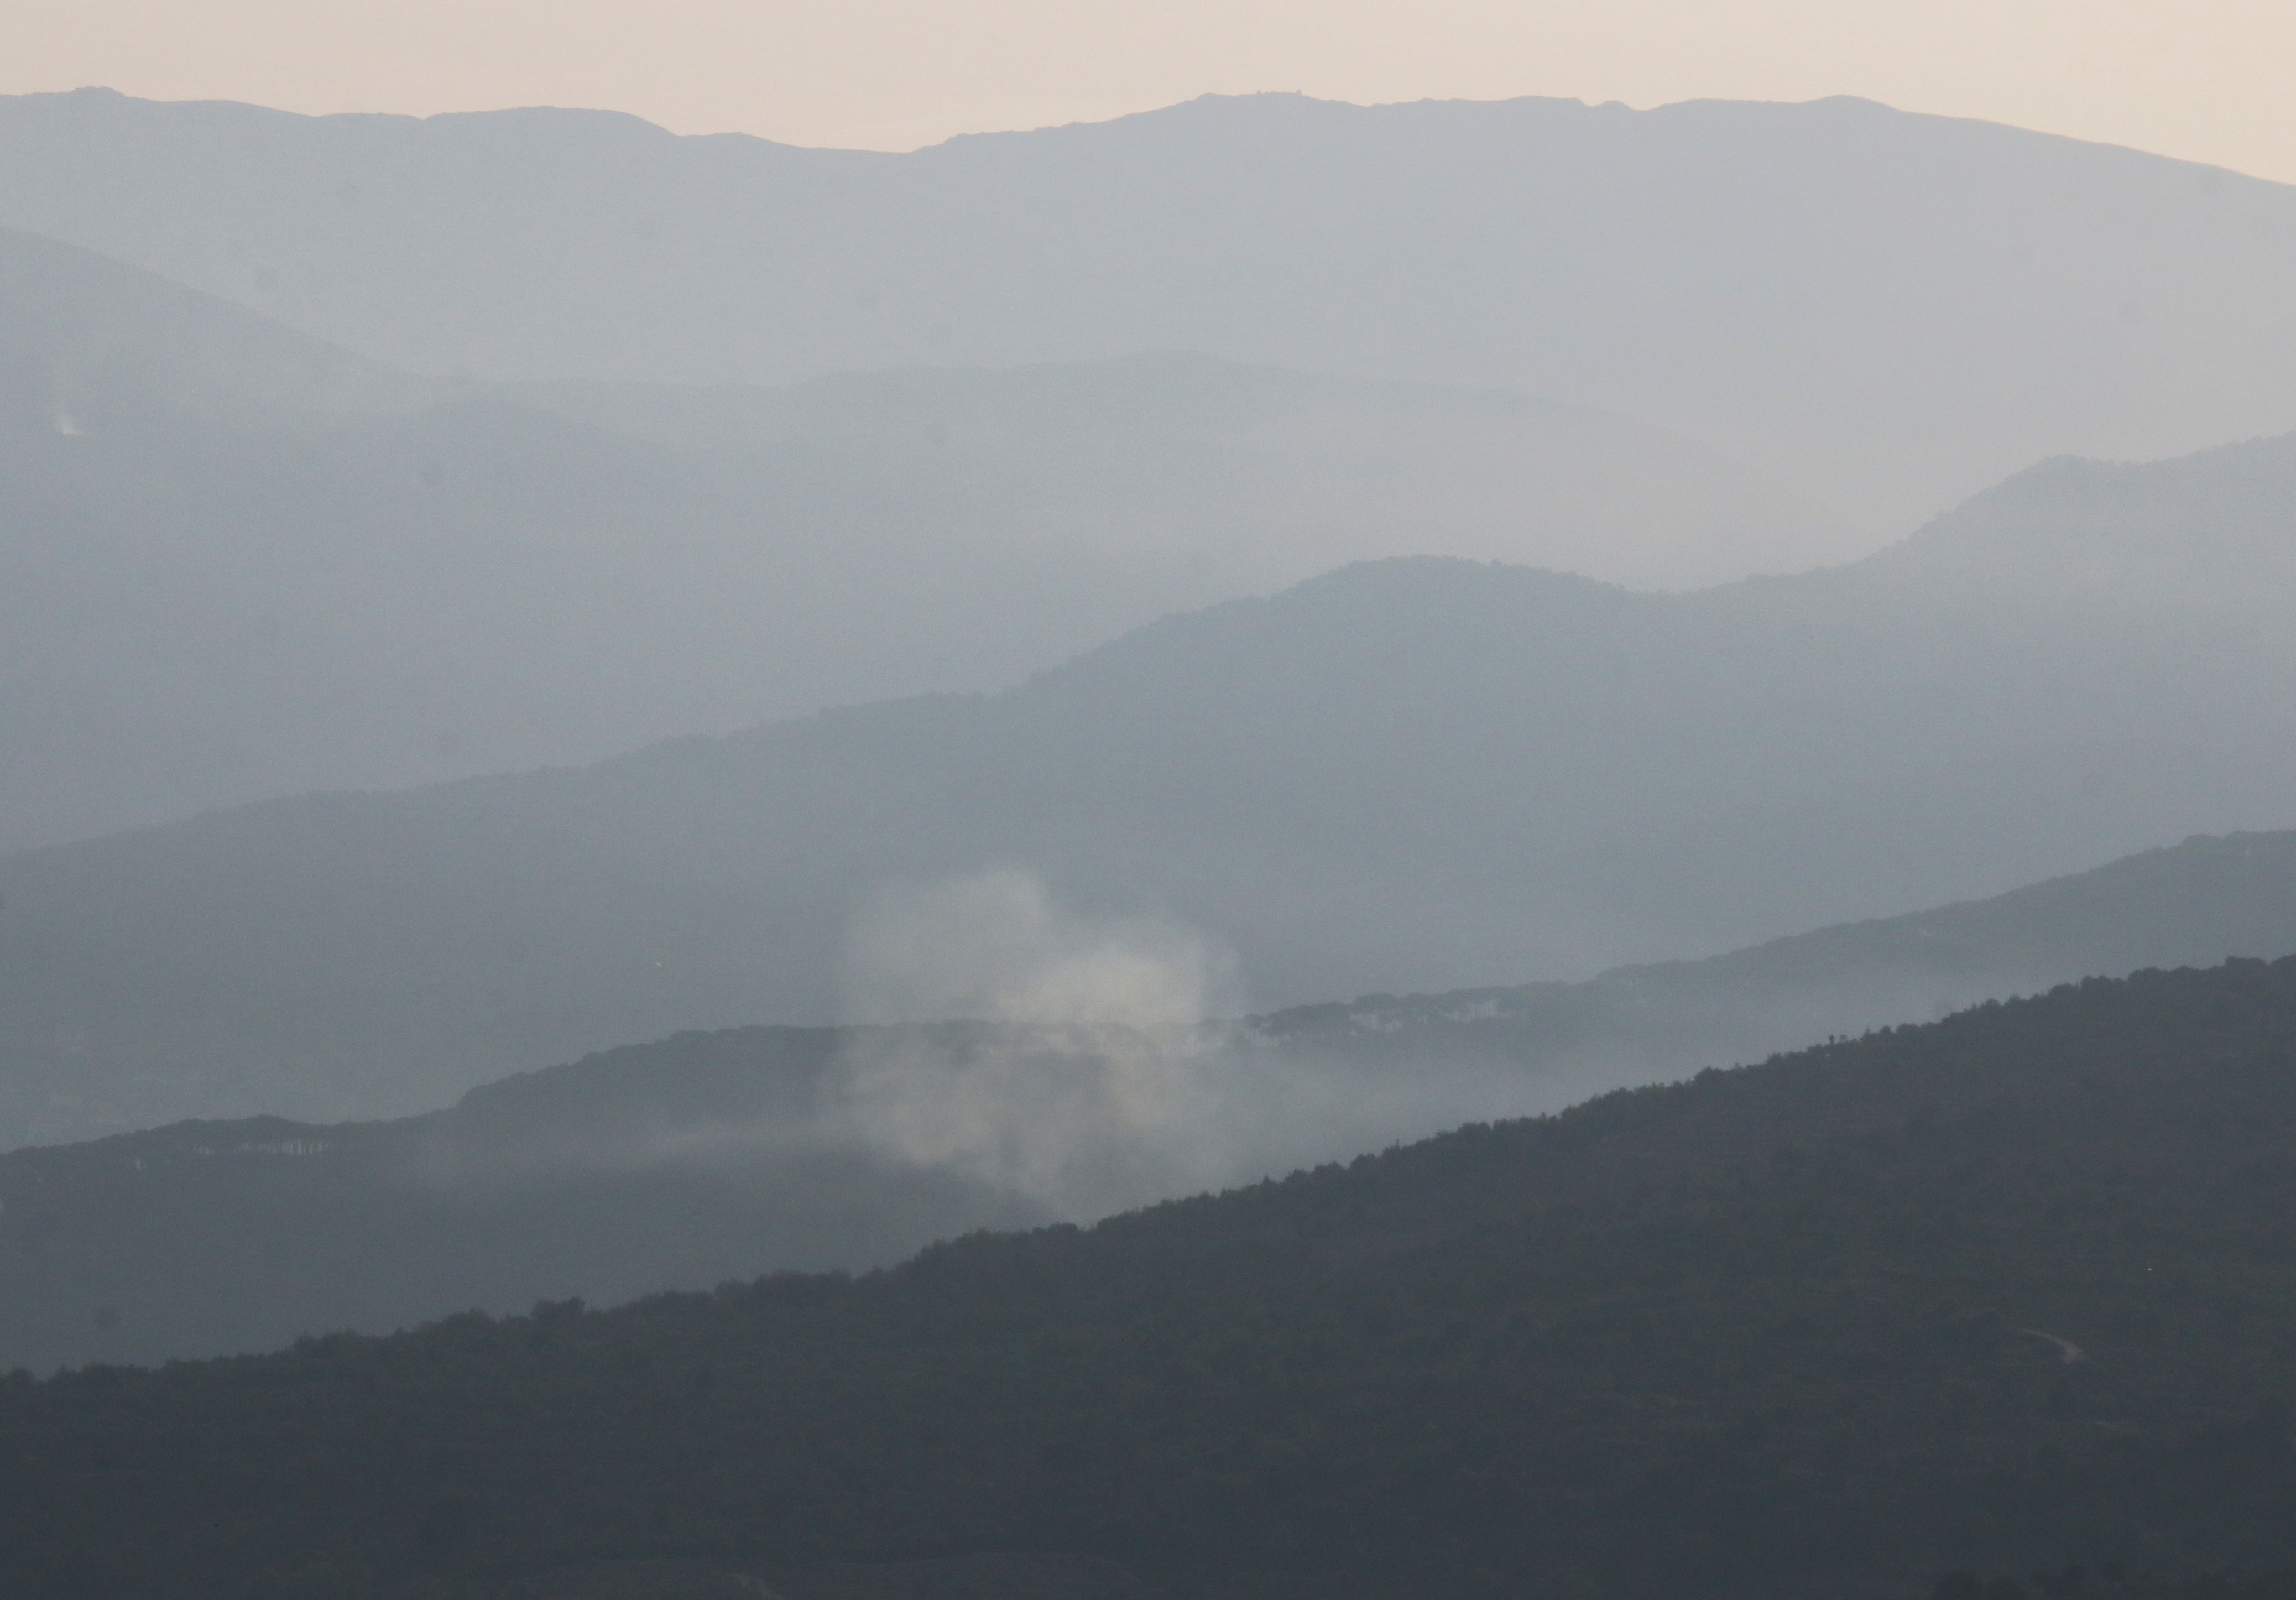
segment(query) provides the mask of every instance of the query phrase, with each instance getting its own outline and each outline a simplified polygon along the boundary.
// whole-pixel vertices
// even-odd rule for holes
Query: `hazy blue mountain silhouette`
[[[856,1054],[888,1048],[888,1030],[758,1027],[679,1036],[480,1086],[449,1110],[396,1121],[314,1125],[272,1117],[206,1121],[0,1156],[0,1367],[166,1358],[275,1347],[308,1332],[388,1330],[475,1307],[500,1313],[579,1294],[599,1303],[783,1269],[871,1268],[976,1227],[1050,1220],[1064,1209],[968,1172],[874,1147],[839,1117],[840,1071]],[[2091,976],[2296,953],[2296,833],[2195,840],[1983,901],[1816,931],[1703,961],[1624,969],[1580,984],[1546,983],[1308,1006],[1210,1028],[1188,1047],[1211,1052],[1232,1092],[1204,1108],[1232,1153],[1167,1188],[1152,1184],[1082,1195],[1086,1216],[1203,1184],[1220,1188],[1434,1133],[1468,1120],[1557,1111],[1606,1089],[1667,1079]],[[999,1031],[959,1023],[909,1030],[912,1046],[955,1074]],[[12,1078],[4,1112],[18,1120],[57,1116],[45,1094],[74,1082],[59,1071],[45,1080]]]
[[[1860,521],[1871,544],[2045,454],[2151,457],[2296,427],[2296,342],[2281,309],[2296,269],[2296,189],[2137,152],[1838,98],[1794,106],[1697,102],[1649,111],[1547,100],[1357,108],[1284,95],[1209,99],[1103,124],[965,137],[906,156],[804,150],[732,135],[680,139],[631,118],[588,111],[310,119],[239,105],[146,103],[94,90],[0,102],[0,220],[133,261],[408,370],[492,377],[783,382],[843,369],[1087,359],[1164,348],[1359,375],[1513,388],[1620,411],[1681,430]]]
[[[314,795],[0,861],[0,944],[16,1049],[53,1055],[96,1084],[166,1087],[105,1124],[222,1109],[335,1117],[420,1109],[485,1078],[686,1028],[834,1020],[849,989],[847,919],[880,889],[1000,868],[1030,869],[1084,916],[1156,913],[1234,949],[1250,999],[1268,1006],[1378,989],[1435,991],[1722,948],[1834,921],[1996,891],[2194,832],[2229,832],[2282,821],[2296,767],[2296,644],[2286,573],[2296,439],[2138,468],[2047,463],[1884,554],[1845,568],[1678,595],[1644,595],[1539,570],[1424,559],[1356,566],[1282,595],[1165,619],[1001,694],[886,702],[716,739],[674,740],[590,768],[481,779],[402,793]]]
[[[381,786],[604,757],[654,739],[901,693],[999,686],[1166,612],[1286,585],[1353,558],[1415,551],[1515,559],[1641,577],[1824,540],[1824,523],[1718,457],[1629,420],[1518,396],[1333,379],[1177,356],[994,373],[918,372],[824,380],[790,390],[451,383],[397,373],[234,306],[62,244],[0,233],[0,515],[11,561],[0,605],[0,850],[176,817],[208,807],[314,789]]]
[[[1830,1038],[1938,1017],[1986,999],[2039,992],[2079,979],[2296,953],[2296,832],[2195,838],[1984,899],[1821,929],[1701,959],[1620,967],[1580,983],[1546,982],[1301,1006],[1256,1023],[1272,1047],[1390,1064],[1508,1063],[1534,1068],[1538,1082],[1529,1109],[1548,1110],[1611,1087],[1663,1079],[1710,1064],[1750,1061]]]
[[[1235,952],[1249,1003],[1275,1007],[1373,990],[1441,990],[1720,949],[1833,922],[1994,892],[2186,835],[2284,822],[2296,777],[2296,627],[2287,578],[2296,439],[2139,468],[2048,464],[1878,558],[1841,569],[1680,595],[1644,595],[1531,570],[1423,559],[1355,566],[1286,593],[1165,619],[1003,693],[885,702],[718,738],[676,739],[592,767],[273,802],[0,861],[0,975],[14,1048],[87,1077],[92,1104],[140,1086],[104,1125],[221,1109],[330,1118],[418,1110],[487,1078],[682,1029],[837,1019],[850,981],[846,923],[878,890],[1005,867],[1033,871],[1080,916],[1160,915]]]
[[[308,428],[340,415],[406,410],[445,397],[450,386],[401,373],[224,299],[82,249],[0,228],[0,415],[11,435],[42,431],[67,436],[180,419],[268,428]]]

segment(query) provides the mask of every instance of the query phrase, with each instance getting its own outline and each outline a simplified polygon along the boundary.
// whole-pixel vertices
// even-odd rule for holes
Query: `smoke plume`
[[[850,944],[849,1010],[857,1021],[889,1025],[860,1029],[842,1066],[841,1109],[853,1134],[868,1145],[913,1163],[955,1169],[1078,1216],[1207,1180],[1213,1175],[1199,1137],[1211,1105],[1207,1071],[1214,1050],[1203,1022],[1232,987],[1233,963],[1213,943],[1183,927],[1146,918],[1093,922],[1059,909],[1034,874],[1008,869],[882,895],[857,921]]]
[[[1090,919],[1061,908],[1032,873],[1005,869],[882,895],[857,919],[849,945],[849,1014],[862,1023],[840,1065],[831,1112],[842,1135],[901,1161],[963,1173],[1080,1220],[1169,1195],[1256,1179],[1482,1117],[1521,1113],[1537,1095],[1520,1073],[1437,1060],[1387,1073],[1263,1038],[1250,1023],[1211,1020],[1235,1014],[1239,987],[1233,961],[1216,942],[1188,928],[1154,918]]]

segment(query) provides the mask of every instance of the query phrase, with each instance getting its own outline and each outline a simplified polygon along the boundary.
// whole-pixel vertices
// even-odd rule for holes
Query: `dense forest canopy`
[[[668,1559],[758,1573],[812,1563],[1036,1552],[1107,1559],[1182,1596],[1922,1596],[1953,1573],[2257,1570],[2296,1557],[2290,1409],[2296,1372],[2296,958],[2094,981],[1519,1122],[1494,1125],[1097,1225],[967,1238],[865,1277],[783,1276],[599,1312],[561,1302],[502,1319],[467,1315],[397,1338],[315,1338],[273,1356],[12,1381],[0,1391],[0,1581],[28,1597],[478,1595],[586,1563]]]
[[[2296,1600],[2296,830],[2295,187],[2152,154],[1857,100],[1341,103],[1257,93],[895,153],[804,149],[570,109],[323,116],[92,89],[0,96],[0,1600]],[[594,0],[572,29],[680,33],[658,5]],[[430,32],[349,61],[383,98]],[[71,0],[97,62],[152,51]],[[455,95],[485,66],[445,32]],[[226,19],[200,43],[246,66]]]

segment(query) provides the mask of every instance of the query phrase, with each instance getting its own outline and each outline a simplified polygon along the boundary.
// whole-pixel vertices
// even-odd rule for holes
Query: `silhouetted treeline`
[[[2010,1573],[1986,1577],[1972,1572],[1948,1573],[1933,1588],[1931,1600],[2296,1600],[2296,1571],[2278,1570],[2259,1572],[2211,1571],[2167,1576],[2129,1572],[2120,1563],[2109,1563],[2096,1571],[2074,1562],[2060,1569],[2032,1573],[2021,1579]]]
[[[756,1027],[680,1034],[479,1087],[451,1110],[391,1122],[309,1125],[274,1118],[192,1122],[100,1141],[0,1153],[0,1368],[158,1360],[275,1348],[307,1332],[391,1330],[473,1307],[498,1312],[579,1294],[598,1304],[779,1269],[868,1268],[959,1232],[1056,1221],[1062,1213],[974,1174],[914,1167],[857,1144],[834,1114],[839,1061],[867,1031]],[[1198,1118],[1225,1140],[1225,1166],[1180,1169],[1164,1188],[1136,1186],[1080,1216],[1413,1138],[1473,1117],[1564,1105],[1611,1087],[1765,1056],[1776,1049],[2075,976],[2296,951],[2296,832],[2201,839],[1991,899],[1826,930],[1697,962],[1625,969],[1582,984],[1535,984],[1305,1007],[1209,1030],[1235,1096]],[[981,1030],[943,1027],[910,1036],[953,1076]],[[26,1074],[11,1086],[20,1104],[53,1081]]]
[[[562,1302],[515,1317],[460,1317],[404,1337],[310,1339],[279,1355],[142,1371],[106,1368],[0,1387],[0,1588],[21,1597],[484,1596],[584,1563],[669,1559],[765,1575],[812,1563],[1038,1551],[1100,1558],[1182,1596],[1928,1596],[1946,1573],[2146,1572],[2182,1600],[2209,1572],[2280,1571],[2296,1558],[2289,1403],[2296,1387],[2296,959],[2098,981],[1667,1087],[1615,1094],[1556,1118],[1483,1127],[1248,1189],[1073,1228],[968,1238],[868,1277],[786,1276],[597,1313]]]

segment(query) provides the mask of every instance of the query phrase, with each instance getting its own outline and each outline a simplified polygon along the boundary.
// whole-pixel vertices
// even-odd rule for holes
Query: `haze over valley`
[[[92,1085],[149,1082],[169,1116],[272,1112],[319,1120],[414,1112],[491,1078],[687,1028],[852,1020],[848,931],[873,896],[1004,869],[1030,873],[1078,916],[1168,918],[1230,957],[1244,1008],[1590,974],[1616,964],[1707,953],[1835,922],[1997,892],[2192,833],[2259,829],[2283,817],[2296,770],[2296,610],[2284,519],[2296,470],[2295,437],[2140,467],[2046,463],[1863,563],[1679,595],[1643,595],[1549,570],[1423,558],[1354,565],[1278,595],[1168,618],[996,694],[914,697],[653,746],[596,765],[402,791],[291,798],[0,860],[11,1049],[38,1060],[64,1038]]]
[[[313,1125],[273,1116],[218,1120],[214,1107],[161,1107],[134,1079],[104,1086],[75,1057],[17,1058],[5,1108],[16,1138],[108,1115],[124,1126],[195,1108],[203,1120],[0,1156],[0,1364],[154,1360],[273,1347],[305,1333],[346,1328],[379,1333],[472,1308],[521,1311],[537,1301],[614,1303],[651,1290],[703,1287],[769,1272],[891,1265],[932,1240],[982,1227],[1089,1220],[1177,1193],[1221,1190],[1435,1134],[1462,1122],[1552,1112],[1617,1088],[1760,1059],[1778,1049],[1927,1021],[1979,1002],[2145,970],[2296,950],[2296,833],[2200,839],[1978,902],[1826,929],[1703,960],[1624,968],[1584,981],[1367,997],[1243,1018],[1214,1015],[1221,987],[1201,946],[1176,930],[1078,923],[1030,883],[997,874],[879,907],[860,985],[880,1006],[989,1019],[815,1029],[752,1027],[692,1032],[519,1075],[471,1090],[451,1109],[396,1120]],[[952,956],[953,929],[971,934],[970,958]]]
[[[1864,101],[1346,104],[1271,93],[885,154],[685,135],[601,110],[315,116],[85,89],[0,97],[0,1591],[36,1600],[2284,1600],[2296,1560],[2289,1177],[2296,1131],[2296,189],[2210,166]]]
[[[1730,462],[1632,420],[1520,396],[1326,378],[1172,354],[1002,372],[918,371],[844,376],[781,390],[586,383],[487,385],[417,379],[86,253],[18,234],[0,240],[0,368],[7,387],[8,516],[18,529],[5,644],[4,845],[20,848],[306,789],[379,786],[611,755],[647,741],[905,693],[995,688],[1166,612],[1297,582],[1349,560],[1407,552],[1507,560],[1665,583],[1816,558],[1835,527]]]
[[[911,155],[801,150],[736,136],[678,139],[628,117],[541,111],[432,118],[298,118],[242,106],[158,104],[86,93],[0,101],[0,222],[127,260],[407,370],[484,378],[783,383],[837,371],[1085,360],[1164,349],[1364,377],[1504,388],[1626,414],[1680,432],[1851,520],[1855,555],[2047,454],[2161,456],[2296,426],[2284,286],[2296,274],[2296,193],[2225,170],[1841,98],[1792,106],[1697,102],[1647,111],[1550,100],[1356,107],[1283,95],[1213,97],[1113,122],[958,139]]]

